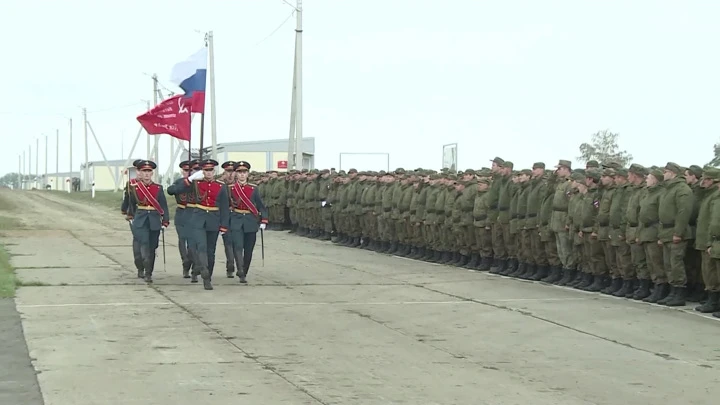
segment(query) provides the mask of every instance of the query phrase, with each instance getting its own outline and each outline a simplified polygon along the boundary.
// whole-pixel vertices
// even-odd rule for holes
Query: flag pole
[[[210,90],[210,118],[211,132],[212,158],[216,160],[218,159],[217,153],[216,122],[215,93],[215,83],[214,60],[214,40],[213,31],[208,31],[207,36],[206,45],[208,49],[208,68],[209,78],[208,78]]]

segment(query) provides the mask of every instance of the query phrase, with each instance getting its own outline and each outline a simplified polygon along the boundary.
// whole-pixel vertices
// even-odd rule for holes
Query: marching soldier
[[[233,241],[229,231],[222,234],[224,249],[226,260],[226,272],[227,278],[234,278],[235,268],[235,255],[233,251]],[[220,166],[224,170],[219,180],[227,185],[232,184],[235,180],[235,167],[236,163],[233,161],[226,161]]]
[[[158,166],[154,162],[147,160],[136,161],[136,167],[138,171],[138,178],[130,180],[128,191],[130,206],[137,204],[135,213],[131,211],[128,216],[133,228],[133,232],[139,243],[143,264],[145,281],[151,284],[155,261],[155,252],[158,247],[160,232],[169,225],[168,206],[162,186],[151,181],[153,171]],[[140,269],[137,276],[141,276]]]
[[[236,181],[228,186],[232,210],[230,214],[230,232],[232,239],[235,260],[238,265],[239,283],[247,283],[246,279],[252,259],[258,229],[265,230],[268,222],[268,213],[256,185],[248,183],[248,172],[252,165],[245,161],[240,161],[235,164]]]
[[[190,270],[193,264],[194,251],[189,240],[189,224],[192,208],[195,206],[193,193],[181,193],[177,191],[178,187],[173,184],[168,187],[167,192],[175,197],[177,205],[174,219],[174,223],[178,236],[178,246],[182,262],[183,278],[190,278]],[[195,171],[199,169],[199,161],[196,160],[192,161],[187,160],[180,163],[179,166],[182,170],[183,178],[187,178],[190,174],[191,170]]]
[[[215,262],[215,252],[219,233],[227,232],[229,224],[229,208],[230,204],[226,185],[214,178],[214,172],[218,162],[212,159],[206,159],[201,162],[202,171],[198,171],[187,178],[178,179],[175,184],[178,188],[178,192],[194,192],[196,205],[193,209],[189,224],[191,239],[196,251],[196,260],[195,265],[199,270],[193,269],[192,282],[197,282],[197,271],[202,276],[205,290],[213,290],[211,280]]]
[[[132,218],[136,209],[136,204],[130,204],[130,199],[129,188],[130,181],[128,181],[125,186],[123,196],[123,200],[121,206],[121,211],[122,215],[128,218],[131,232],[133,236],[133,241],[132,245],[133,251],[134,263],[138,272],[138,278],[144,278],[144,268],[139,241],[135,235],[132,225]],[[137,171],[136,166],[142,160],[138,159],[133,162],[133,166]],[[130,171],[128,171],[129,176],[130,178]]]

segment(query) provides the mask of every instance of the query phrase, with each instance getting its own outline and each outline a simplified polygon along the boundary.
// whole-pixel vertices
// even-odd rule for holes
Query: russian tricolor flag
[[[192,102],[191,112],[204,113],[205,101],[206,82],[208,59],[208,49],[204,47],[185,60],[177,64],[172,68],[171,81],[179,86],[185,93],[185,98]]]

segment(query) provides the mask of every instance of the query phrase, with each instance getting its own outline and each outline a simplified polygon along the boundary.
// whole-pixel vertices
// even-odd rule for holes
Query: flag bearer
[[[190,270],[193,266],[194,248],[189,240],[189,223],[193,207],[195,206],[194,193],[190,192],[178,192],[178,188],[175,184],[168,186],[167,193],[175,197],[177,204],[174,220],[174,224],[178,235],[178,246],[182,264],[183,278],[190,278]],[[198,160],[187,160],[180,163],[179,166],[182,170],[183,178],[187,178],[191,174],[191,170],[198,171],[200,168]],[[197,273],[193,278],[193,282],[197,282]]]
[[[232,211],[230,215],[230,227],[236,261],[238,265],[238,274],[240,283],[247,283],[246,279],[252,259],[253,251],[255,246],[258,229],[264,230],[268,222],[268,213],[256,185],[248,183],[248,176],[251,165],[245,161],[240,161],[235,164],[236,181],[228,187],[232,206]],[[240,267],[242,264],[242,272]]]
[[[196,204],[190,217],[189,226],[191,234],[191,243],[195,246],[196,256],[195,265],[203,279],[204,289],[213,290],[211,280],[215,262],[215,252],[219,233],[227,233],[229,222],[229,202],[227,190],[227,185],[214,179],[214,172],[218,162],[212,159],[206,159],[201,162],[202,170],[175,182],[177,192],[190,192],[194,194]]]
[[[157,167],[156,163],[148,160],[136,161],[137,178],[130,180],[128,186],[129,204],[130,208],[136,203],[135,212],[128,212],[128,219],[132,221],[133,234],[139,243],[144,269],[144,277],[146,282],[152,282],[152,275],[156,258],[155,252],[159,243],[159,238],[161,230],[169,225],[168,205],[162,186],[152,181],[153,170]],[[140,276],[140,270],[137,275]]]
[[[222,235],[222,238],[225,252],[226,262],[226,273],[228,278],[234,278],[235,268],[235,262],[233,248],[233,244],[230,230]],[[227,185],[232,184],[235,180],[235,161],[226,161],[221,166],[224,170],[219,180]]]

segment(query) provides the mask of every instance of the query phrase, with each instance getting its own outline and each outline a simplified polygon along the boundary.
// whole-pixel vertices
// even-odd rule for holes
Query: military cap
[[[572,165],[571,161],[561,159],[555,167],[557,168],[562,167],[567,167],[568,169],[572,169]]]
[[[578,182],[582,182],[584,181],[586,177],[585,174],[577,171],[576,171],[571,174],[571,179]]]
[[[586,169],[591,168],[599,168],[600,166],[598,162],[599,161],[593,160],[589,160],[586,164]]]
[[[703,169],[700,167],[696,165],[692,165],[688,167],[687,170],[688,171],[698,178],[702,177],[703,173]]]
[[[477,174],[475,170],[473,169],[466,169],[464,172],[464,174],[468,174],[475,175]]]
[[[138,170],[153,170],[157,168],[157,164],[155,162],[148,160],[137,160],[133,163],[136,163],[135,166]]]
[[[532,169],[545,169],[545,163],[541,162],[537,162],[533,164]]]
[[[428,177],[432,180],[442,179],[442,175],[438,174],[432,174]]]
[[[221,167],[222,169],[226,169],[231,168],[229,169],[234,169],[236,165],[236,162],[232,161],[227,161],[223,163],[222,163]]]
[[[720,169],[714,168],[708,168],[703,172],[702,177],[703,180],[708,179],[713,180],[713,182],[717,182],[720,181]]]
[[[601,175],[604,176],[608,176],[613,177],[615,174],[615,170],[614,170],[611,168],[606,168],[601,171]]]
[[[326,174],[330,173],[330,170],[328,169],[323,169],[319,172],[322,174]]]
[[[499,157],[495,157],[494,159],[490,160],[491,162],[496,163],[496,164],[501,166],[504,165],[505,161],[505,160]]]
[[[632,164],[631,164],[628,170],[629,173],[633,173],[639,175],[645,175],[646,173],[646,169],[641,165],[634,163]]]
[[[600,180],[601,176],[601,174],[600,170],[594,169],[589,169],[585,171],[585,176],[586,178],[590,178],[596,181]]]
[[[447,178],[451,180],[457,180],[457,175],[453,174],[449,174],[448,176],[447,174]]]
[[[615,176],[618,176],[627,178],[628,176],[628,170],[624,168],[620,168],[615,170]]]
[[[486,178],[481,178],[477,180],[478,185],[479,184],[490,184],[490,179]]]
[[[358,171],[358,170],[354,168],[350,168],[347,172],[348,174],[357,173]]]
[[[343,170],[341,170],[337,173],[342,176],[348,175],[347,174],[347,172]]]
[[[663,171],[659,168],[656,168],[648,170],[647,174],[649,175],[653,175],[658,181],[662,181],[664,178]]]
[[[520,171],[519,174],[530,176],[532,175],[532,170],[528,169],[524,169]]]
[[[604,162],[602,166],[605,168],[618,169],[622,168],[623,166],[619,162],[615,161],[607,161],[609,162]]]
[[[664,169],[672,172],[678,174],[682,174],[683,172],[681,166],[673,162],[668,162],[664,168]]]
[[[135,159],[137,160],[133,161],[132,165],[133,167],[137,167],[138,163],[143,161],[143,159]]]
[[[513,162],[509,161],[503,161],[502,166],[502,167],[507,168],[513,169],[514,165]]]
[[[187,160],[180,162],[178,167],[182,169],[189,170],[190,168],[191,161],[190,160]]]
[[[401,175],[406,173],[405,169],[401,168],[397,168],[394,172],[394,174],[398,174]]]
[[[203,169],[209,168],[213,168],[219,165],[219,164],[216,160],[210,159],[205,159],[200,162],[200,164]]]
[[[245,161],[239,161],[235,163],[234,164],[234,170],[237,171],[249,171],[251,168],[251,166],[249,162]]]

